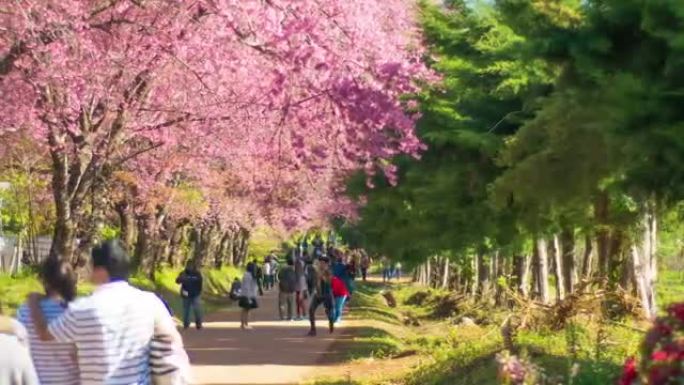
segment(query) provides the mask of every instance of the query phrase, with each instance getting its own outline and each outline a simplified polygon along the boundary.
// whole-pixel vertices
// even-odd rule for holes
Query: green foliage
[[[0,174],[0,182],[9,182],[9,188],[0,189],[0,221],[2,225],[2,231],[14,234],[24,234],[30,225],[36,234],[43,234],[49,232],[54,212],[53,205],[48,196],[44,196],[49,180],[32,175],[12,169],[9,169]]]
[[[530,102],[546,92],[555,70],[542,61],[524,62],[515,57],[524,39],[499,20],[493,9],[483,5],[477,9],[465,8],[460,12],[446,12],[426,2],[422,6],[422,19],[426,37],[432,44],[435,60],[431,66],[443,76],[442,83],[420,95],[422,119],[419,123],[419,133],[429,148],[420,161],[399,158],[400,184],[394,188],[378,178],[375,189],[365,189],[360,178],[351,181],[350,191],[364,197],[369,202],[362,210],[356,233],[362,233],[365,246],[375,251],[401,258],[409,262],[419,262],[431,255],[452,252],[455,256],[471,248],[489,247],[494,244],[513,241],[518,234],[506,211],[495,211],[488,198],[488,187],[502,170],[496,162],[496,155],[503,144],[503,137],[516,131],[522,118],[531,114]]]
[[[248,258],[250,261],[253,259],[261,260],[273,250],[280,250],[282,241],[273,231],[267,228],[258,228],[252,232],[249,241]]]
[[[98,239],[105,241],[114,239],[119,238],[120,234],[120,229],[116,227],[108,225],[105,225],[99,229]]]

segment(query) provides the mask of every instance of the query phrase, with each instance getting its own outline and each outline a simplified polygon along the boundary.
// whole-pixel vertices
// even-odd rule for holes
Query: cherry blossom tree
[[[204,0],[189,2],[174,0],[18,0],[0,5],[0,133],[26,128],[36,142],[49,152],[56,213],[53,253],[73,259],[76,235],[89,230],[84,213],[87,197],[100,196],[115,173],[125,170],[133,176],[135,189],[143,201],[182,174],[201,188],[222,172],[233,176],[250,203],[260,208],[269,222],[279,222],[290,227],[335,208],[342,178],[360,168],[371,174],[381,170],[392,179],[394,173],[386,161],[399,153],[417,154],[422,147],[414,132],[414,118],[406,114],[398,97],[415,90],[416,79],[429,77],[420,61],[421,51],[410,2],[399,0]],[[213,195],[212,203],[235,197]],[[212,204],[219,210],[226,210],[222,204]]]

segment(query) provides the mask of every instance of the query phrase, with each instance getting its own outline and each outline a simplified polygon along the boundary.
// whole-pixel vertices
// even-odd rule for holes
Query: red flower
[[[625,363],[622,375],[619,381],[619,385],[631,385],[638,376],[636,366],[636,362],[634,358],[630,357]]]
[[[672,316],[676,318],[681,322],[684,322],[684,303],[677,303],[679,304],[674,304],[669,307],[668,309],[668,313]]]
[[[660,350],[652,353],[651,358],[654,361],[665,361],[669,359],[670,355],[668,352],[661,350]]]

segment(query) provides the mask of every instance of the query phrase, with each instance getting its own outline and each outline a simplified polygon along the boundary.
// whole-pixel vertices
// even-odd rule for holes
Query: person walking
[[[315,314],[319,306],[323,305],[328,319],[329,327],[329,332],[333,334],[334,328],[334,321],[333,296],[331,286],[331,281],[332,275],[330,271],[329,260],[326,256],[318,259],[318,266],[313,277],[314,287],[311,298],[311,302],[309,312],[310,330],[308,336],[317,336]]]
[[[314,257],[320,258],[324,253],[324,243],[322,238],[320,234],[317,234],[312,242]]]
[[[363,253],[362,254],[360,261],[360,267],[362,278],[362,279],[365,283],[367,280],[367,276],[368,270],[370,267],[370,259],[367,254]]]
[[[264,257],[263,269],[264,281],[264,290],[269,291],[274,286],[273,267],[271,256]]]
[[[273,252],[272,251],[270,260],[271,262],[271,273],[272,277],[271,286],[273,289],[275,286],[279,281],[278,275],[279,273],[280,268],[278,259],[277,255]]]
[[[345,302],[349,296],[349,292],[347,286],[342,279],[334,275],[331,279],[331,288],[334,298],[334,302],[333,323],[339,323],[341,320]]]
[[[243,276],[241,287],[241,295],[237,304],[242,308],[241,315],[241,329],[246,330],[252,329],[249,323],[249,314],[251,310],[258,307],[257,296],[257,285],[255,276],[256,272],[256,265],[253,263],[249,263]]]
[[[6,316],[0,315],[0,385],[39,385],[39,379],[37,374],[29,352],[29,339],[27,331],[23,325],[16,320]]]
[[[279,306],[279,315],[281,320],[294,320],[293,316],[295,304],[295,293],[297,286],[297,282],[296,273],[294,267],[294,261],[288,257],[287,264],[278,272],[279,300],[278,302]],[[285,314],[285,306],[287,309],[287,317]]]
[[[302,258],[298,258],[295,263],[295,272],[297,284],[296,289],[295,295],[296,305],[296,319],[301,320],[307,317],[307,302],[308,296],[306,276],[306,261]]]
[[[41,295],[34,293],[29,296],[29,310],[35,331],[43,341],[53,341],[75,344],[81,385],[130,384],[149,384],[153,378],[150,349],[154,340],[163,340],[168,351],[184,353],[181,337],[171,316],[155,294],[137,289],[128,283],[129,269],[129,258],[118,241],[108,241],[94,248],[91,254],[91,281],[97,286],[90,296],[77,299],[57,318],[48,323],[40,305]],[[183,373],[189,373],[189,363],[172,360]]]
[[[255,267],[255,272],[259,296],[263,296],[264,294],[265,278],[262,267],[258,263],[256,259],[255,260],[254,258],[253,263]]]
[[[351,267],[346,260],[346,256],[342,252],[338,251],[337,253],[337,257],[333,265],[333,275],[338,278],[342,280],[346,287],[348,291],[347,296],[351,294],[353,290],[351,289],[352,283]]]
[[[54,341],[42,341],[37,334],[31,317],[28,303],[24,303],[17,311],[17,318],[26,328],[29,335],[30,351],[40,383],[44,385],[79,385],[79,372],[76,360],[76,346],[72,343],[62,343]],[[40,265],[39,277],[45,291],[45,297],[38,303],[48,323],[54,320],[65,311],[68,304],[75,298],[77,277],[69,263],[55,258],[48,258]]]
[[[401,270],[402,266],[400,262],[397,262],[394,267],[394,276],[396,280],[400,280],[401,278]]]
[[[196,327],[199,331],[202,327],[201,295],[203,284],[203,279],[201,273],[199,272],[195,261],[189,261],[184,271],[180,273],[175,282],[181,285],[180,290],[183,308],[183,326],[186,331],[189,327],[190,323],[190,314],[192,309]]]
[[[387,282],[390,280],[391,276],[391,263],[388,258],[383,256],[381,259],[382,270],[383,282]]]

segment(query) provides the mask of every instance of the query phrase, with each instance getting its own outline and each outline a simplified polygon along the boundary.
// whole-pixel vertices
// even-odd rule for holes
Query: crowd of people
[[[120,243],[114,239],[93,248],[91,255],[90,280],[96,287],[91,295],[76,298],[77,277],[71,265],[58,258],[49,258],[41,265],[39,276],[45,292],[31,294],[18,310],[16,319],[0,315],[0,385],[41,385],[159,384],[180,385],[189,383],[190,364],[170,308],[161,296],[134,287],[128,283],[130,268],[129,257]],[[273,251],[260,262],[254,260],[248,263],[242,278],[233,280],[229,296],[241,307],[240,324],[243,330],[250,330],[250,312],[259,307],[259,297],[270,291],[277,291],[277,315],[282,321],[309,320],[308,336],[316,336],[316,311],[323,306],[330,334],[342,320],[345,308],[354,292],[354,281],[359,274],[365,281],[372,261],[364,252],[357,251],[346,253],[317,236],[310,244],[304,238],[281,259]],[[176,279],[182,301],[182,325],[187,330],[194,319],[196,329],[202,329],[202,306],[203,276],[194,261],[190,261]]]
[[[354,290],[353,282],[359,272],[365,281],[370,263],[370,258],[364,253],[348,255],[336,248],[330,240],[325,244],[321,237],[317,235],[310,244],[306,238],[301,241],[286,254],[284,263],[279,262],[278,256],[273,251],[260,263],[256,260],[248,262],[242,280],[234,279],[229,296],[241,307],[241,328],[247,330],[251,329],[249,323],[251,310],[259,307],[259,297],[271,290],[278,290],[278,307],[277,311],[279,319],[284,321],[303,320],[308,319],[310,324],[309,335],[313,336],[317,335],[316,322],[316,310],[323,306],[328,322],[329,331],[333,333],[335,325],[341,323],[344,310]]]

